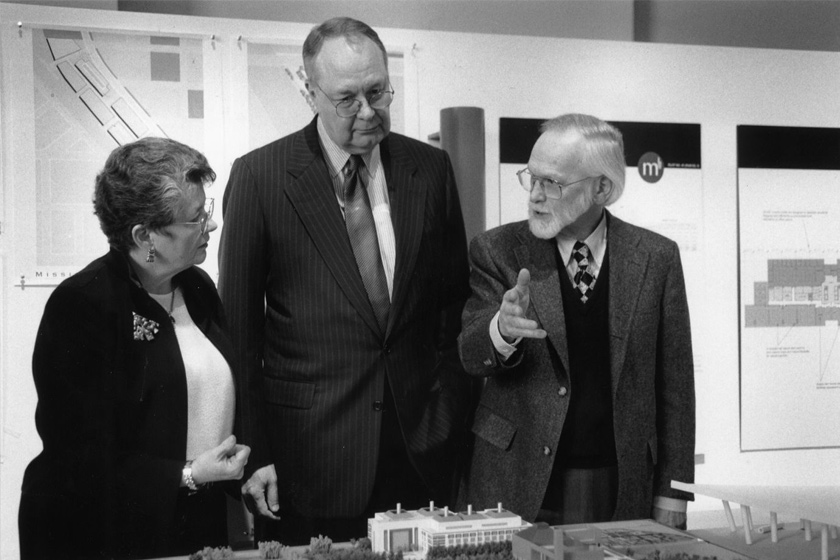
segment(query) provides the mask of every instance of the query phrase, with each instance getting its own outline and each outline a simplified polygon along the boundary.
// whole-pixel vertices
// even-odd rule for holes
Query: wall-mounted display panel
[[[95,178],[109,152],[118,146],[146,136],[161,136],[179,139],[203,151],[204,102],[203,49],[201,39],[96,32],[64,29],[32,28],[33,124],[35,147],[32,162],[35,172],[36,212],[36,240],[34,254],[23,255],[30,261],[22,273],[36,282],[57,282],[107,251],[107,243],[92,212],[91,203]]]
[[[738,126],[738,207],[740,339],[741,446],[743,451],[808,448],[840,447],[840,247],[840,129],[761,126]]]

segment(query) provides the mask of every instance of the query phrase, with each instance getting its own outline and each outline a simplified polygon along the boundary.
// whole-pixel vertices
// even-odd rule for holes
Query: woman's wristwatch
[[[184,466],[182,470],[182,481],[185,486],[193,493],[199,491],[199,486],[195,482],[192,475],[192,467],[193,461],[189,459]]]

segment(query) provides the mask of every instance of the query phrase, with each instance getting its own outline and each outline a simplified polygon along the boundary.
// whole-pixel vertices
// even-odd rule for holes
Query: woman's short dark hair
[[[132,228],[136,225],[143,225],[153,230],[157,230],[175,222],[177,213],[189,187],[193,185],[202,187],[215,181],[216,175],[205,156],[189,146],[168,138],[147,137],[114,149],[96,178],[94,198],[94,214],[98,217],[101,228],[113,248],[128,253],[133,245]]]
[[[388,64],[387,52],[376,31],[365,23],[348,17],[334,17],[312,28],[303,45],[302,54],[305,71],[308,79],[317,81],[315,74],[314,61],[326,39],[338,37],[344,37],[348,42],[355,43],[364,38],[370,39],[382,53],[386,69]]]

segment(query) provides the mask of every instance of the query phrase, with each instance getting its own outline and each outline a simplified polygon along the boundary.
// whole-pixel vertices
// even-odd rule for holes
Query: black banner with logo
[[[628,167],[637,167],[641,163],[656,161],[650,154],[654,154],[659,157],[664,168],[701,168],[700,124],[607,121],[622,132],[625,145],[625,158]],[[547,119],[500,118],[500,163],[527,164],[531,150],[539,135],[539,127]]]

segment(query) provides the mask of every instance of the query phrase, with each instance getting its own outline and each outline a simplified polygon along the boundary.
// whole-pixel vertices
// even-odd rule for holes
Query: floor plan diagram
[[[767,261],[767,282],[754,282],[753,303],[744,306],[746,328],[760,327],[799,326],[824,326],[827,321],[840,321],[840,265],[836,263],[831,264],[819,259],[772,259]]]

